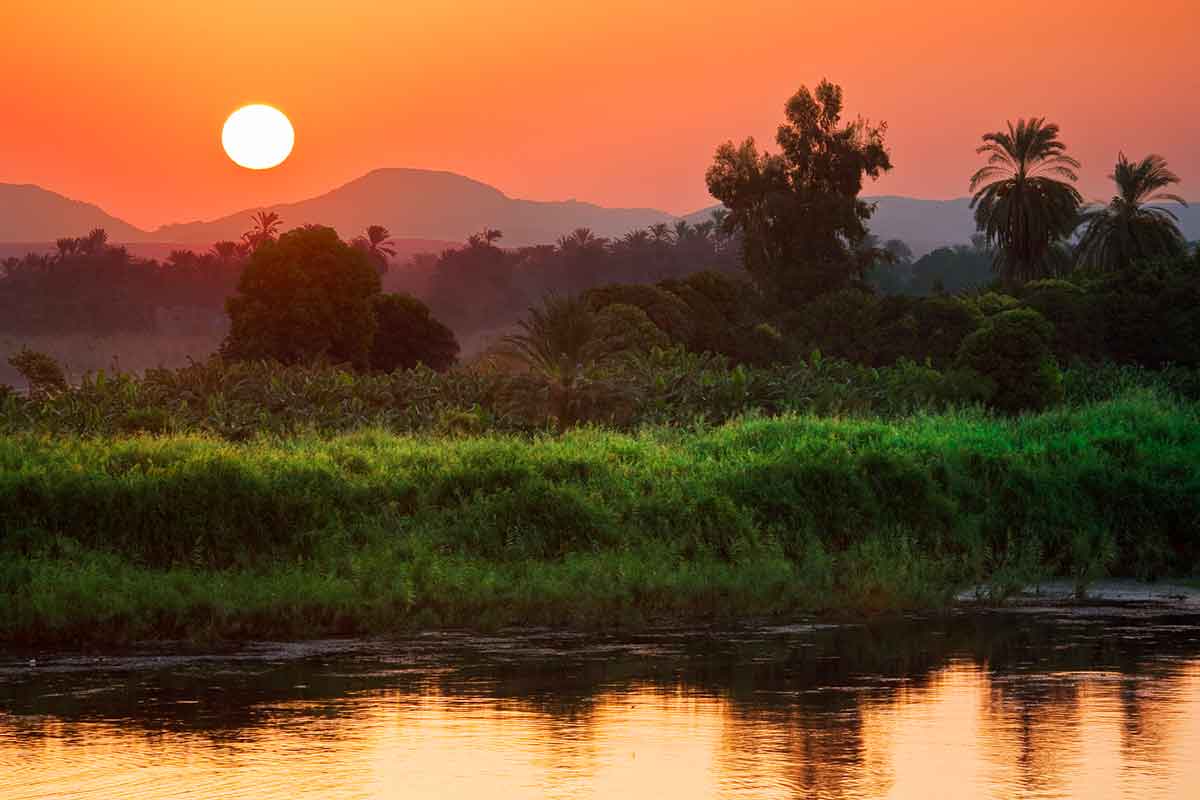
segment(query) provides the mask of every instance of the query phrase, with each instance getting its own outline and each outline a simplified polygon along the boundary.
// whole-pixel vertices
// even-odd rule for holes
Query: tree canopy
[[[1163,190],[1180,181],[1168,168],[1165,159],[1153,154],[1133,163],[1121,152],[1113,173],[1109,176],[1116,185],[1117,192],[1108,205],[1089,209],[1083,215],[1084,232],[1078,246],[1079,265],[1103,271],[1121,269],[1138,259],[1181,256],[1187,253],[1187,244],[1179,228],[1176,217],[1170,210],[1150,205],[1154,203],[1173,202],[1186,206],[1186,202],[1178,195]]]
[[[847,285],[860,278],[874,259],[862,257],[861,246],[868,234],[867,223],[875,208],[859,198],[865,177],[876,178],[893,167],[884,139],[886,124],[873,125],[861,118],[843,124],[843,94],[841,88],[823,79],[814,92],[803,86],[785,105],[786,120],[776,132],[780,153],[760,152],[752,137],[735,146],[731,141],[720,146],[706,175],[709,192],[729,209],[723,223],[727,232],[741,234],[745,268],[780,302],[790,306]]]
[[[1007,130],[986,133],[977,152],[987,156],[987,162],[970,179],[970,188],[977,227],[994,247],[994,267],[1006,282],[1012,283],[1057,275],[1069,268],[1069,254],[1063,240],[1076,228],[1082,197],[1073,185],[1077,179],[1078,161],[1066,154],[1066,146],[1059,138],[1059,126],[1036,117],[1007,123]]]
[[[375,331],[374,300],[380,291],[379,275],[364,251],[343,242],[331,227],[307,226],[283,234],[278,240],[265,239],[252,254],[240,277],[237,293],[226,302],[232,328],[221,350],[224,355],[235,358],[272,358],[286,364],[304,362],[322,357],[366,368]]]

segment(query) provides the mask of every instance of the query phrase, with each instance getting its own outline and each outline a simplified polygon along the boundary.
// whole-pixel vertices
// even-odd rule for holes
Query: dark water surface
[[[121,656],[12,653],[0,654],[0,798],[397,798],[920,798],[1200,798],[1200,617],[1182,610],[1129,606],[1118,608],[970,612],[859,625],[801,625],[750,630],[664,631],[613,637],[528,631],[501,636],[428,635],[402,640],[258,644],[219,654],[186,654],[168,646]]]

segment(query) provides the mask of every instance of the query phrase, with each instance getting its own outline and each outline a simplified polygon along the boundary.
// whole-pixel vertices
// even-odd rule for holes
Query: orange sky
[[[1182,194],[1200,199],[1200,19],[1193,0],[1168,0],[1142,5],[1069,0],[996,4],[778,1],[572,0],[340,0],[336,2],[213,0],[3,0],[0,37],[0,182],[34,183],[89,201],[140,226],[214,216],[257,204],[310,197],[382,165],[450,169],[495,185],[512,196],[689,211],[710,204],[702,176],[718,142],[751,134],[770,140],[788,94],[825,76],[845,87],[851,112],[888,121],[895,171],[868,191],[940,198],[964,195],[979,134],[1019,115],[1045,115],[1060,123],[1072,152],[1084,162],[1083,193],[1107,198],[1106,177],[1120,147],[1132,156],[1160,152],[1184,180]],[[220,148],[220,128],[228,112],[250,101],[277,104],[296,124],[296,150],[284,166],[264,174],[245,171],[230,163]]]

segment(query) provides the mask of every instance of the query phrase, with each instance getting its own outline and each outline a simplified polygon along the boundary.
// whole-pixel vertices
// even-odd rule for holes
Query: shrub
[[[994,384],[988,404],[1008,413],[1044,408],[1061,400],[1063,392],[1061,375],[1052,357],[1050,346],[1054,333],[1053,326],[1036,312],[1028,309],[1019,309],[999,314],[964,340],[958,354],[957,368],[971,370]]]
[[[371,368],[388,373],[400,369],[411,369],[421,363],[439,372],[455,364],[460,348],[452,330],[432,316],[428,307],[421,301],[408,295],[396,293],[379,295],[374,302],[376,329],[370,355]]]
[[[618,303],[638,307],[675,343],[686,344],[694,334],[694,323],[690,315],[688,305],[674,293],[658,286],[631,284],[613,284],[592,289],[585,293],[584,298],[588,306],[594,311],[598,311],[609,305]]]
[[[27,349],[23,349],[8,359],[9,364],[27,381],[30,397],[35,398],[43,398],[68,390],[68,384],[63,369],[53,357],[47,354]]]
[[[628,352],[647,353],[656,348],[667,348],[670,344],[670,339],[640,308],[622,303],[615,303],[605,307],[595,315],[593,356],[600,361],[618,354]]]

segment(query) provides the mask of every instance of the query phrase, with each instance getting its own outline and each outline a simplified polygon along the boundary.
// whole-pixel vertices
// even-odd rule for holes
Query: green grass
[[[389,631],[436,625],[489,628],[520,623],[598,626],[942,606],[963,586],[982,583],[998,597],[1034,577],[1068,575],[1082,584],[1103,574],[1192,576],[1200,556],[1200,417],[1197,406],[1141,390],[1114,400],[1011,419],[965,410],[882,421],[787,415],[744,418],[713,428],[658,427],[631,434],[587,427],[557,437],[396,435],[372,429],[335,437],[265,437],[239,444],[201,435],[88,438],[15,434],[0,438],[0,638],[35,642],[180,637],[296,636]]]

